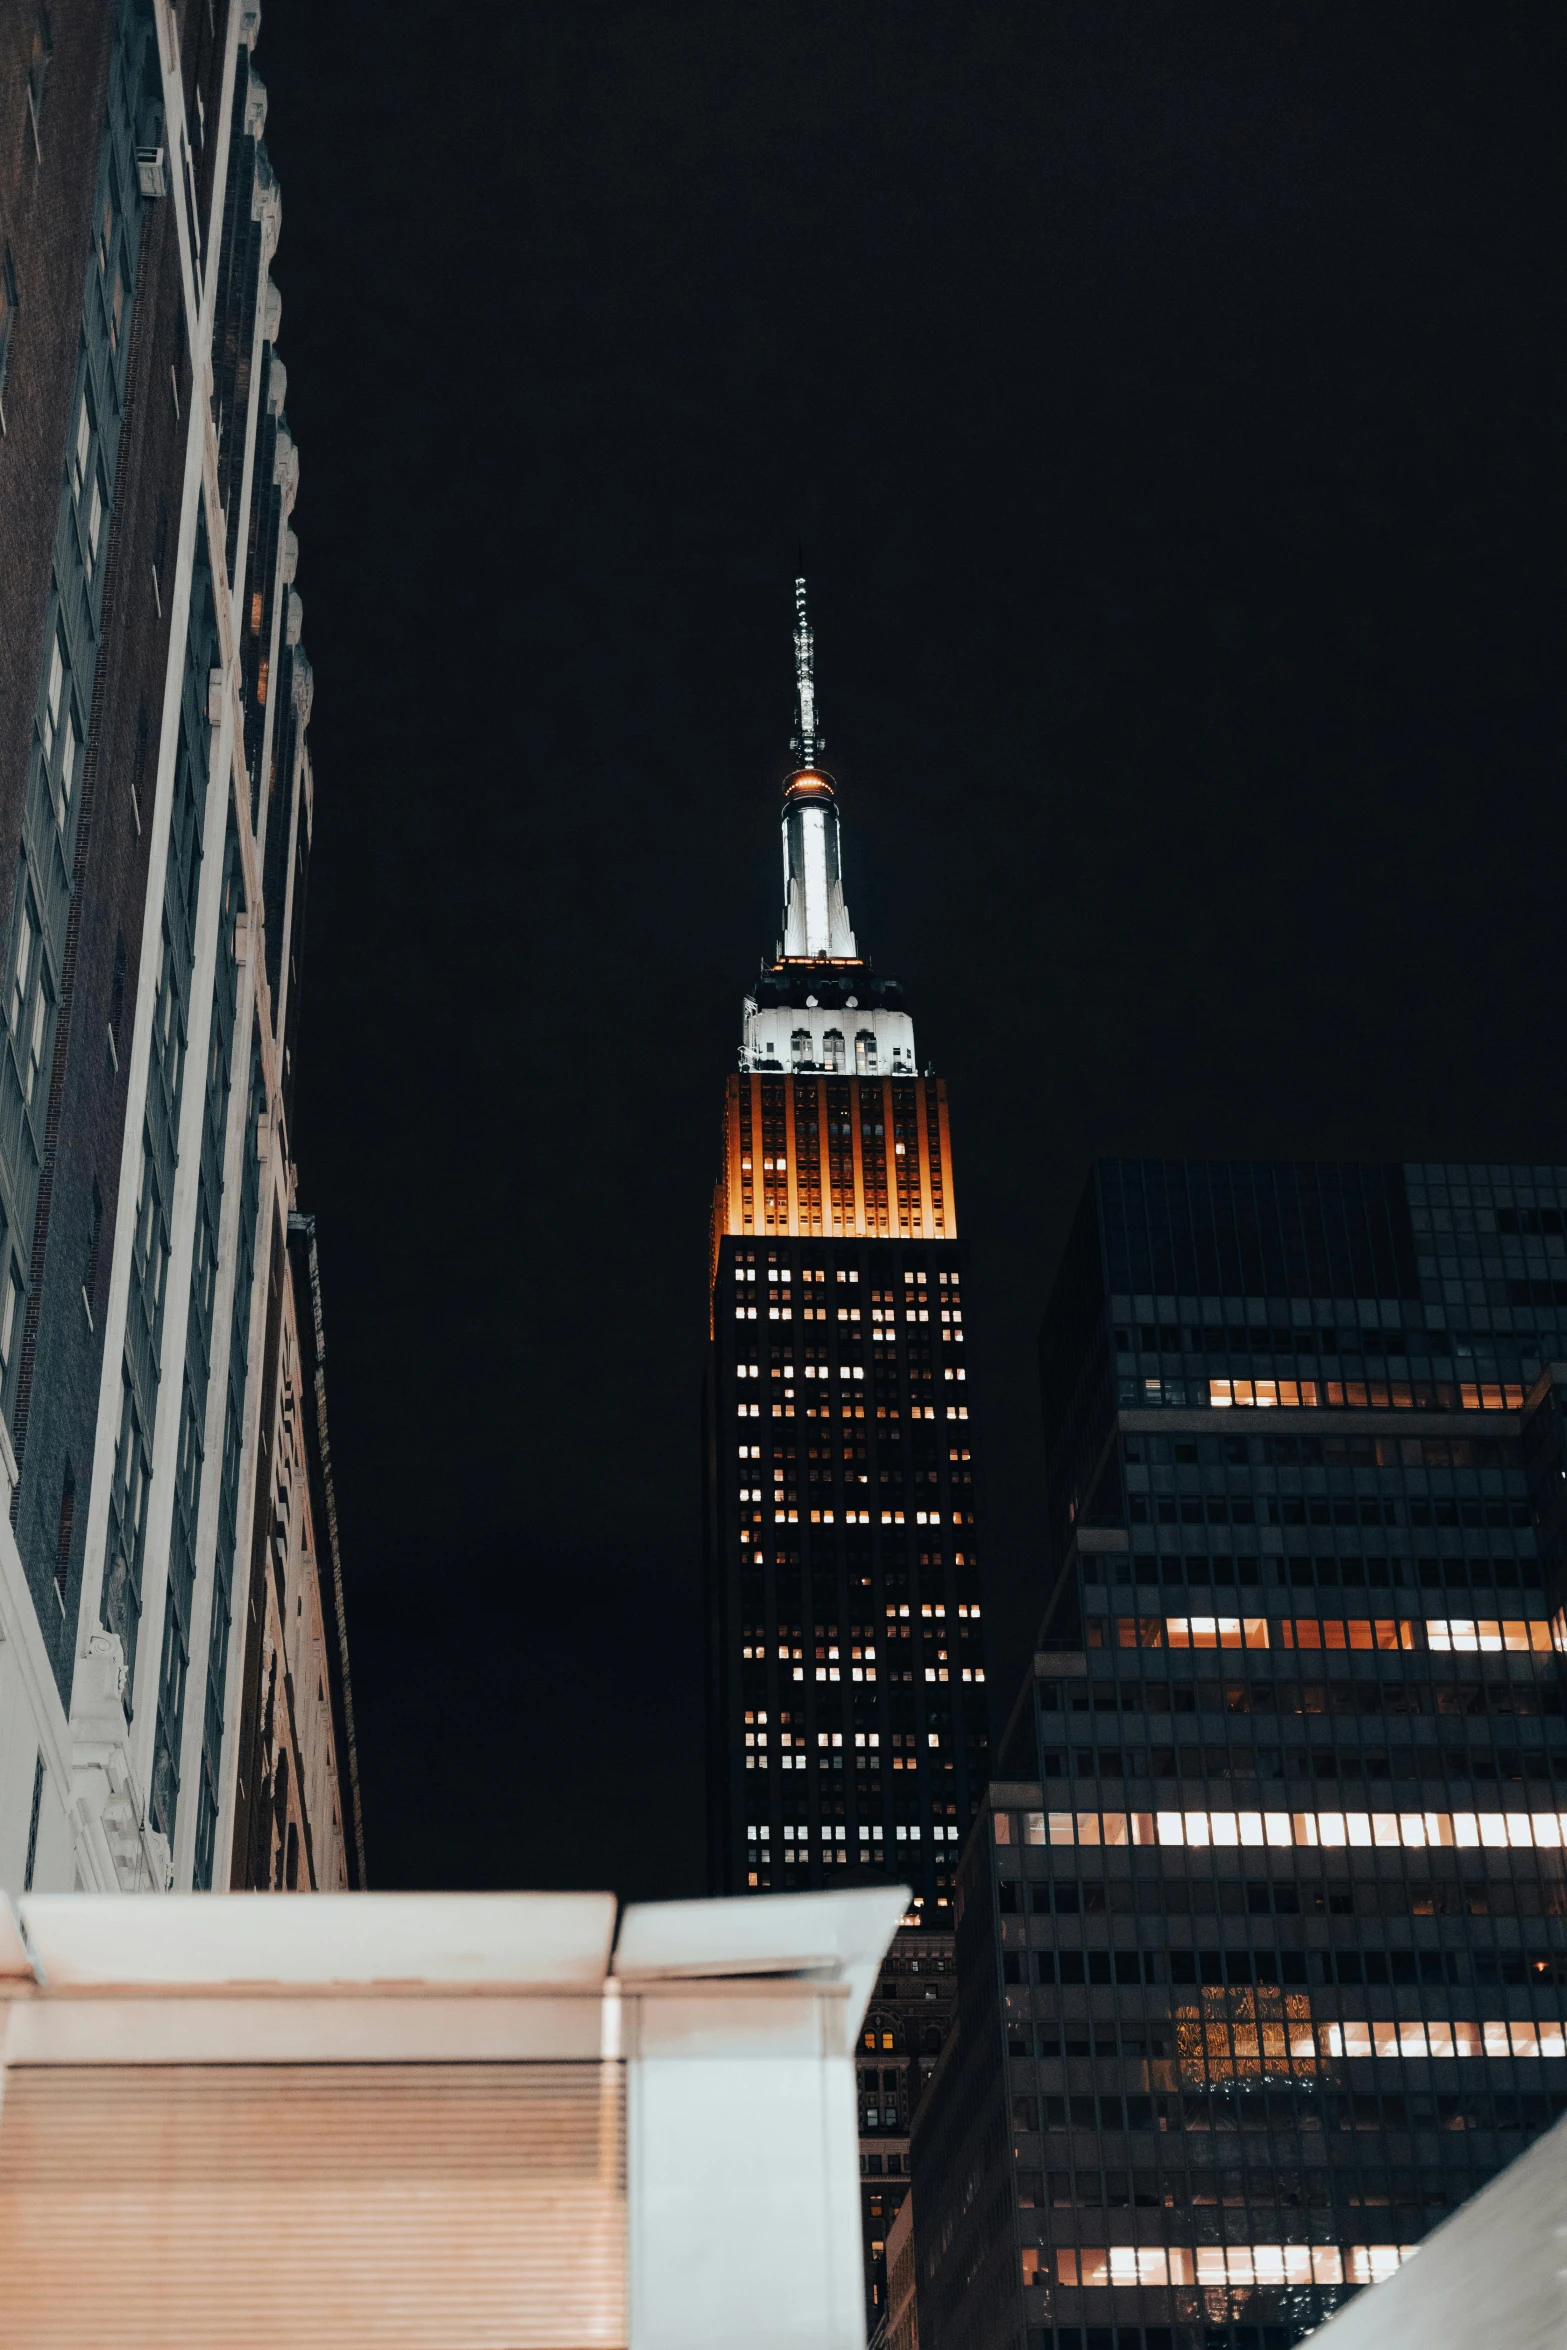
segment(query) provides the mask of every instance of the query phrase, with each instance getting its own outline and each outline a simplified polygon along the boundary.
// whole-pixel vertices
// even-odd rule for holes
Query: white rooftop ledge
[[[615,1975],[627,1986],[656,1979],[694,1980],[743,1976],[808,1976],[844,1985],[858,2017],[867,2003],[881,1959],[908,1905],[908,1889],[876,1887],[838,1893],[824,1891],[741,1900],[698,1900],[632,1906],[623,1914],[613,1962]]]
[[[617,1904],[611,1894],[316,1894],[305,1897],[258,1893],[122,1896],[71,1894],[25,1896],[19,1904],[22,1932],[37,1978],[52,1990],[289,1988],[294,1989],[598,1989],[608,1971]],[[4,1929],[0,1927],[0,1972],[6,1971]]]

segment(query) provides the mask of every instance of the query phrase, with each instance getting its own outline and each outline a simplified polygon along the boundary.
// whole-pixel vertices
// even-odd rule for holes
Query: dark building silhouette
[[[1567,1168],[1105,1163],[1094,1172],[1050,1299],[1039,1348],[1047,1435],[1050,1586],[1037,1652],[999,1748],[998,1779],[962,1857],[957,1932],[959,2015],[913,2136],[920,2339],[927,2349],[1277,2350],[1391,2266],[1567,2105],[1567,1911],[1559,1359],[1567,1310]]]
[[[952,1937],[923,1931],[900,1933],[888,1955],[861,2030],[857,2067],[861,2145],[862,2225],[869,2330],[891,2315],[894,2298],[892,2228],[908,2194],[910,2123],[930,2082],[952,2020],[956,1991]]]

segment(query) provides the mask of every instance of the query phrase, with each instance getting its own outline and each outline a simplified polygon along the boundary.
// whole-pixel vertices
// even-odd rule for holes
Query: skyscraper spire
[[[819,755],[825,750],[825,742],[818,730],[814,676],[814,640],[807,613],[807,589],[804,577],[797,577],[795,583],[796,624],[794,637],[797,702],[796,728],[791,747],[800,769],[813,768]]]
[[[805,578],[795,578],[796,627],[794,635],[797,705],[796,728],[791,747],[796,764],[785,785],[783,819],[785,910],[780,956],[787,959],[856,959],[857,949],[843,898],[836,803],[832,779],[817,763],[825,746],[817,721],[814,673],[814,640],[808,617]]]
[[[776,957],[745,998],[740,1056],[742,1070],[851,1071],[864,1076],[914,1076],[916,1068],[914,1029],[897,980],[874,973],[858,948],[844,896],[836,783],[820,761],[825,748],[816,709],[813,634],[808,617],[806,580],[795,578],[797,719],[792,744],[794,764],[783,783],[781,821],[784,909]]]

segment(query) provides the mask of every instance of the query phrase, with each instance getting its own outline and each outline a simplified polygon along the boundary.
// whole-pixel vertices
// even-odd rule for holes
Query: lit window
[[[1414,1624],[1408,1619],[1283,1619],[1279,1630],[1284,1648],[1336,1650],[1411,1650],[1414,1646]]]
[[[1191,1810],[1123,1813],[1022,1813],[1022,1842],[1031,1844],[1168,1846],[1202,1848],[1515,1849],[1561,1851],[1567,1844],[1567,1812],[1284,1812]],[[996,1843],[1014,1840],[1008,1814],[996,1814]]]
[[[1164,1620],[1168,1644],[1171,1648],[1268,1647],[1268,1624],[1265,1618],[1195,1617],[1188,1619],[1171,1617]],[[1158,1646],[1157,1619],[1153,1619],[1154,1637],[1148,1637],[1149,1619],[1118,1619],[1118,1645],[1126,1647]]]
[[[1427,1645],[1436,1652],[1450,1653],[1548,1652],[1551,1646],[1550,1625],[1548,1620],[1426,1619]]]
[[[1173,2284],[1211,2286],[1273,2284],[1317,2285],[1374,2282],[1393,2274],[1416,2247],[1408,2245],[1287,2245],[1240,2246],[1060,2248],[1054,2252],[1058,2282],[1069,2287],[1138,2286]],[[1040,2283],[1047,2280],[1049,2255],[1036,2251],[1029,2281]]]

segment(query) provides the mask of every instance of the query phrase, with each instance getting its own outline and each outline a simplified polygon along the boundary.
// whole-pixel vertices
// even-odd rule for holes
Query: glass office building
[[[1050,1585],[1036,1656],[999,1748],[999,1779],[963,1855],[958,1892],[958,2023],[913,2130],[920,2334],[925,2350],[1281,2350],[1363,2282],[1379,2277],[1567,2105],[1567,1761],[1563,1717],[1561,1324],[1567,1317],[1567,1168],[1102,1163],[1094,1172],[1052,1294],[1040,1343],[1047,1440]]]

